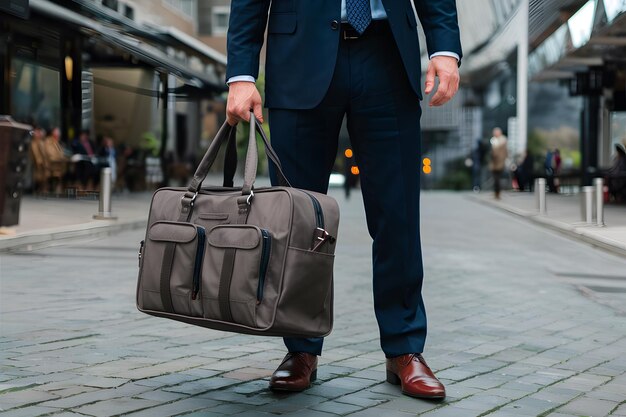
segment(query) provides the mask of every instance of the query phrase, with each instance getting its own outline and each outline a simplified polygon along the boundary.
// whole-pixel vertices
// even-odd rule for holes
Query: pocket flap
[[[295,12],[289,12],[285,13],[275,13],[271,14],[269,18],[268,29],[268,33],[275,33],[290,34],[295,32],[297,24],[297,16]]]
[[[153,241],[163,241],[181,243],[188,243],[195,239],[197,232],[196,227],[192,224],[188,223],[176,222],[158,221],[151,226],[148,234],[148,238]]]
[[[256,248],[260,242],[260,230],[258,227],[249,225],[223,225],[212,228],[208,237],[208,241],[211,246],[225,248],[250,249]]]

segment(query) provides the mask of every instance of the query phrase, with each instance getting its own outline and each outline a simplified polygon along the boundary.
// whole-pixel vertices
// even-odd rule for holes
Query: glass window
[[[123,12],[124,16],[132,20],[134,20],[134,8],[131,6],[127,4],[123,6]]]
[[[580,48],[588,42],[592,33],[595,14],[596,0],[590,0],[577,12],[569,19],[568,24],[570,31],[571,40],[574,48]]]
[[[608,23],[612,23],[614,19],[622,13],[626,12],[626,0],[604,0],[604,6],[607,17]]]
[[[626,147],[626,112],[611,112],[611,127],[610,131],[611,139],[611,152],[613,155],[615,145],[620,143]]]
[[[106,7],[117,11],[118,9],[118,0],[103,0],[102,4]]]
[[[190,17],[195,17],[196,13],[196,0],[164,0],[165,3],[181,12],[186,15]]]
[[[228,27],[230,8],[227,6],[217,6],[212,8],[211,14],[212,16],[212,33],[215,35],[223,35],[227,33]]]
[[[17,121],[36,124],[48,130],[60,125],[60,76],[58,71],[18,58],[13,58],[11,64],[11,110],[13,118]]]

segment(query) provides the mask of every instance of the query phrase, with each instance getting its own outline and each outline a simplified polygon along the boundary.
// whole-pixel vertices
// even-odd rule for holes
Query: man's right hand
[[[227,121],[232,127],[240,121],[249,121],[250,117],[250,111],[252,111],[258,120],[263,124],[262,104],[262,100],[259,92],[253,82],[245,81],[237,81],[229,84],[229,90],[227,102]]]

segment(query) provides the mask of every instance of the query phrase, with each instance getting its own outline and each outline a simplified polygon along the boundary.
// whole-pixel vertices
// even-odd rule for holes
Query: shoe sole
[[[441,400],[445,399],[445,394],[441,395],[442,394],[436,395],[420,395],[407,392],[404,390],[402,390],[402,393],[413,398],[433,400]],[[392,385],[401,386],[401,379],[394,373],[388,370],[386,372],[386,381]]]
[[[317,377],[317,370],[314,370],[311,374],[310,378],[309,379],[309,383],[306,387],[298,389],[280,386],[274,386],[270,384],[269,388],[273,391],[288,392],[301,392],[311,387],[312,383],[312,382],[316,381]]]

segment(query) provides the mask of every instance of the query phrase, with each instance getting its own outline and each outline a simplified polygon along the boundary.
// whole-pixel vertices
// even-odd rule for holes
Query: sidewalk
[[[115,193],[112,197],[112,210],[115,220],[94,220],[93,216],[98,213],[99,203],[97,199],[38,198],[33,196],[24,196],[21,203],[19,225],[0,229],[9,234],[0,233],[0,252],[18,250],[32,250],[67,243],[77,239],[93,239],[126,230],[145,228],[153,191],[134,193]],[[223,177],[219,174],[209,173],[203,184],[221,185]],[[256,186],[269,186],[269,178],[260,176],[255,183]],[[244,180],[236,176],[234,184],[241,184]]]
[[[581,217],[581,195],[547,194],[547,215],[540,215],[536,207],[535,194],[510,191],[502,194],[501,200],[495,200],[492,193],[488,192],[471,195],[470,198],[485,204],[491,205],[523,217],[572,237],[622,256],[626,256],[626,205],[605,205],[604,217],[605,227],[600,227],[586,224]]]
[[[144,227],[146,222],[152,193],[135,193],[133,194],[113,194],[112,199],[112,213],[118,218],[114,220],[94,220],[92,216],[98,213],[99,205],[98,200],[83,200],[56,198],[39,198],[31,196],[24,196],[21,203],[19,225],[3,229],[11,234],[0,234],[0,252],[9,250],[24,249],[30,250],[58,244],[73,239],[90,239],[129,229]]]

